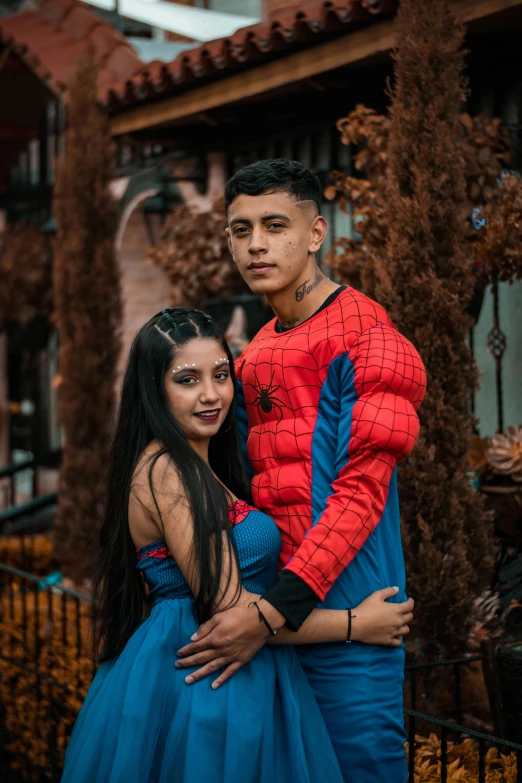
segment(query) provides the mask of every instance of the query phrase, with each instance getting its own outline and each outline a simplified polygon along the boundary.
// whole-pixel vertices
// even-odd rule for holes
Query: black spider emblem
[[[256,384],[253,384],[253,388],[256,394],[253,404],[258,406],[263,413],[270,414],[275,407],[280,419],[282,417],[282,407],[289,407],[275,394],[281,388],[280,385],[274,385],[273,380],[273,372],[269,384],[263,384],[259,383],[256,372]]]

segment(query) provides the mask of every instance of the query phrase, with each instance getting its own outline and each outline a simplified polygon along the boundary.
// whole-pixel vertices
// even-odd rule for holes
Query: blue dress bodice
[[[250,592],[262,594],[276,581],[281,542],[280,536],[276,523],[267,515],[239,500],[230,506],[230,519],[238,556],[239,565],[243,586]],[[143,574],[149,590],[149,596],[153,604],[166,599],[186,598],[192,595],[190,588],[164,541],[157,541],[137,550],[137,567]]]
[[[146,619],[138,625],[120,654],[100,666],[78,718],[67,751],[62,783],[196,783],[228,783],[235,780],[244,783],[342,783],[343,778],[319,708],[292,645],[265,646],[223,686],[214,691],[210,677],[189,685],[185,678],[193,669],[175,667],[176,651],[186,645],[198,629],[192,593],[164,541],[154,542],[137,551],[137,568],[143,573],[154,604]],[[279,531],[271,518],[240,501],[230,509],[233,538],[236,543],[243,586],[249,590],[260,594],[276,581],[280,542]]]

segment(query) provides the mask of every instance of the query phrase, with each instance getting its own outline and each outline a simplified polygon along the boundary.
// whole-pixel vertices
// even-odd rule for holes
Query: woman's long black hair
[[[101,662],[113,658],[121,652],[130,637],[147,613],[147,599],[141,575],[136,568],[136,551],[129,531],[128,508],[133,475],[141,455],[153,440],[163,445],[149,463],[149,484],[154,497],[151,468],[161,455],[167,454],[178,473],[187,495],[194,524],[194,562],[199,578],[199,589],[195,598],[195,615],[200,623],[211,617],[213,604],[220,590],[224,559],[222,530],[230,530],[228,515],[229,498],[223,486],[215,479],[209,467],[190,445],[168,408],[164,388],[164,376],[172,362],[177,349],[195,337],[217,339],[229,359],[231,377],[235,387],[233,357],[222,333],[209,316],[192,308],[169,308],[154,317],[141,328],[132,345],[123,382],[118,418],[110,455],[106,514],[101,526],[99,564],[94,584],[94,592],[97,603],[97,642]],[[224,422],[209,444],[209,462],[212,469],[227,488],[240,498],[249,500],[249,490],[238,438],[235,397]],[[230,535],[230,570],[236,555]]]

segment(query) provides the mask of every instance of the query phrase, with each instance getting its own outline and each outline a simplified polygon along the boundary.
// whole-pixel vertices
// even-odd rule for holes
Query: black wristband
[[[347,644],[352,642],[351,636],[352,630],[352,619],[357,617],[353,614],[352,613],[351,607],[347,609],[348,615],[348,626],[346,642]]]
[[[298,631],[300,627],[317,605],[320,599],[314,592],[299,576],[285,568],[279,575],[275,584],[263,595],[263,599],[272,605],[286,620],[286,626],[293,631]]]
[[[260,622],[264,623],[271,636],[275,636],[277,634],[277,630],[273,629],[261,610],[257,602],[253,602],[249,603],[249,607],[253,605],[255,606],[258,612]]]

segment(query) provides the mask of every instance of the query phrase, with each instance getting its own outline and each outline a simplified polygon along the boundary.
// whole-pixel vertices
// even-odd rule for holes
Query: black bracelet
[[[352,642],[351,636],[352,630],[352,618],[356,618],[356,614],[352,614],[352,610],[349,608],[347,609],[348,615],[348,628],[346,642],[347,644]]]
[[[277,630],[274,630],[271,626],[261,610],[257,602],[251,602],[248,606],[254,605],[258,612],[260,622],[264,623],[269,632],[271,636],[275,636],[277,634]]]

